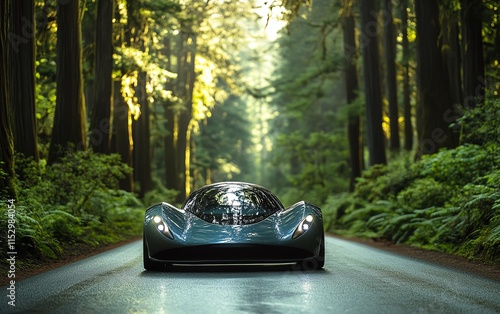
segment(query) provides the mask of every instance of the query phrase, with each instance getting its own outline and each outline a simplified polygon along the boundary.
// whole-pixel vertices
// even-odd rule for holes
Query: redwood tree
[[[165,136],[164,148],[165,164],[165,185],[168,189],[175,190],[180,190],[178,176],[178,163],[177,156],[176,139],[174,135],[176,131],[176,117],[174,109],[174,102],[170,99],[166,99],[164,106],[164,116],[166,123],[167,134]],[[172,42],[169,34],[165,39],[165,54],[167,62],[166,67],[167,71],[173,72],[172,55]],[[173,91],[173,85],[170,80],[166,84],[166,90]]]
[[[147,192],[153,189],[151,167],[150,128],[150,114],[149,103],[147,99],[146,85],[147,79],[147,73],[141,70],[138,75],[137,84],[135,91],[135,96],[140,105],[141,111],[140,115],[137,120],[133,122],[133,126],[134,150],[134,173],[135,181],[140,183],[139,197],[143,198]]]
[[[345,63],[344,66],[345,81],[346,87],[346,100],[347,104],[352,104],[356,98],[359,90],[359,86],[357,74],[355,54],[356,49],[355,32],[355,21],[354,19],[353,8],[350,4],[346,4],[343,22],[344,58]],[[351,110],[349,113],[348,122],[348,136],[350,155],[351,177],[349,187],[350,191],[354,191],[355,179],[361,176],[362,167],[363,165],[362,156],[362,147],[360,133],[360,117],[358,113]]]
[[[14,175],[13,156],[14,150],[12,128],[11,129],[9,104],[10,100],[8,80],[8,69],[9,67],[8,50],[9,14],[9,7],[10,1],[0,1],[0,121],[1,119],[0,128],[0,165],[1,169],[6,175],[5,177],[0,174],[0,191],[5,190],[9,197],[15,197],[15,190],[13,182]]]
[[[385,65],[386,83],[387,97],[389,104],[390,136],[390,149],[395,150],[400,150],[399,122],[399,114],[397,94],[396,67],[396,44],[395,29],[392,11],[392,0],[383,0],[384,28],[384,49]]]
[[[402,55],[403,63],[402,61],[403,73],[403,97],[404,119],[405,124],[404,127],[405,140],[404,145],[405,150],[410,151],[413,149],[413,129],[410,94],[410,68],[409,63],[410,55],[409,51],[408,28],[408,15],[407,11],[408,5],[408,0],[401,0],[400,8],[401,12],[401,21],[402,43]]]
[[[90,145],[95,152],[110,153],[110,137],[112,106],[112,89],[113,51],[113,32],[114,0],[98,0],[97,5],[95,56],[95,77],[93,106],[91,115],[90,130]]]
[[[180,192],[178,196],[178,201],[184,200],[189,189],[189,158],[188,154],[190,150],[190,144],[189,129],[192,116],[192,101],[195,78],[196,34],[191,32],[191,27],[187,26],[187,30],[179,32],[179,44],[177,62],[177,67],[178,74],[176,90],[176,95],[182,100],[184,107],[178,115],[178,135],[176,144],[178,165],[178,175],[180,179]]]
[[[450,86],[451,99],[454,105],[461,103],[463,98],[462,93],[461,68],[461,64],[459,36],[458,14],[454,11],[444,6],[441,16],[441,25],[442,29],[441,34],[441,40],[443,47],[443,56],[447,70],[448,78]]]
[[[55,162],[63,155],[65,150],[82,150],[86,148],[85,119],[86,119],[85,106],[85,101],[83,91],[81,35],[81,25],[80,0],[58,2],[57,23],[57,55],[56,94],[57,98],[56,103],[55,115],[49,154],[49,163]]]
[[[151,169],[150,128],[149,105],[146,88],[147,80],[147,72],[139,67],[137,78],[137,84],[134,89],[134,96],[137,100],[140,107],[141,113],[137,120],[133,122],[133,127],[132,132],[134,140],[133,155],[134,180],[140,183],[140,188],[139,195],[142,199],[146,192],[150,191],[153,187]],[[127,10],[128,16],[126,37],[128,46],[142,52],[146,51],[145,37],[148,30],[144,16],[141,15],[141,3],[137,0],[129,0],[127,3]]]
[[[113,117],[113,129],[114,131],[112,137],[112,152],[116,152],[121,156],[122,162],[130,166],[132,165],[132,149],[130,141],[131,135],[131,131],[129,127],[130,113],[128,105],[125,101],[121,92],[121,81],[117,79],[114,83],[114,93],[113,97],[114,101],[113,108],[114,106]],[[133,191],[133,174],[131,172],[119,181],[120,189],[130,192]]]
[[[34,0],[24,0],[22,1],[13,1],[11,9],[11,32],[9,33],[10,49],[10,82],[12,117],[12,123],[15,147],[16,151],[33,158],[37,162],[39,157],[37,143],[36,113],[35,98],[35,8]]]
[[[450,91],[450,87],[447,73],[442,54],[442,47],[439,39],[441,30],[439,19],[439,10],[438,3],[434,1],[415,1],[415,7],[417,22],[417,121],[418,145],[416,158],[420,158],[424,154],[431,154],[436,152],[441,148],[446,147],[450,148],[456,146],[456,136],[449,127],[450,123],[454,121],[454,117],[452,109],[453,104]]]
[[[384,136],[382,125],[382,101],[380,79],[378,41],[378,33],[377,18],[375,4],[374,0],[360,0],[361,24],[361,35],[360,44],[362,49],[364,85],[367,125],[369,156],[370,165],[379,164],[386,164],[386,159]]]
[[[473,107],[477,102],[481,102],[484,97],[484,89],[485,85],[484,78],[484,60],[483,53],[482,30],[482,22],[481,18],[482,8],[482,0],[461,0],[462,26],[463,67],[463,92],[465,97],[464,102],[464,106]]]

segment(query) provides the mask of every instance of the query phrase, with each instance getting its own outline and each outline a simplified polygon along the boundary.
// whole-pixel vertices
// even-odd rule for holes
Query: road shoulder
[[[82,246],[77,249],[70,249],[61,257],[56,260],[50,260],[42,261],[38,264],[29,266],[24,264],[20,269],[16,269],[15,278],[16,282],[26,279],[31,277],[63,266],[113,249],[143,238],[141,237],[134,237],[127,240],[112,244],[100,246],[96,248],[92,248],[87,246]],[[0,278],[0,286],[7,285],[11,279],[10,280],[6,274]]]
[[[446,267],[456,269],[460,271],[467,272],[497,281],[500,281],[500,265],[487,264],[482,262],[468,259],[464,257],[433,251],[423,249],[406,245],[400,245],[387,241],[358,238],[345,237],[336,235],[331,235],[334,237],[345,240],[363,244],[386,251],[431,263],[437,264]]]

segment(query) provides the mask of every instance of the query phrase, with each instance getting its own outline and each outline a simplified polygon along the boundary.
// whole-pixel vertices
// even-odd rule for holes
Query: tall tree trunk
[[[387,96],[389,104],[390,136],[389,145],[391,150],[400,150],[399,119],[399,113],[397,95],[396,66],[396,46],[395,29],[393,20],[392,5],[391,0],[383,0],[383,14],[385,15],[384,22],[384,45],[386,73],[386,78]]]
[[[57,97],[53,129],[49,153],[49,163],[53,163],[64,154],[64,150],[83,150],[86,148],[85,121],[85,103],[83,89],[81,39],[81,29],[80,0],[73,0],[58,3],[57,24],[57,70],[56,83],[57,81],[56,93]]]
[[[113,117],[113,125],[114,131],[112,139],[112,143],[114,143],[115,148],[113,151],[117,153],[121,156],[122,162],[132,167],[132,155],[131,134],[131,130],[129,121],[131,121],[131,115],[128,106],[123,97],[121,91],[121,80],[114,80],[113,97],[114,101],[113,108],[114,106]],[[119,181],[120,189],[131,192],[133,191],[133,174],[131,173]]]
[[[12,107],[12,123],[15,147],[15,151],[19,152],[38,161],[39,158],[37,138],[35,95],[35,19],[34,12],[35,8],[33,0],[24,0],[22,1],[13,1],[11,9],[11,31],[9,35],[11,51],[10,56],[10,84]]]
[[[484,99],[484,90],[485,86],[484,77],[484,62],[482,36],[482,25],[481,14],[483,6],[481,0],[461,0],[462,26],[463,67],[463,88],[465,97],[463,105],[467,107],[473,107]]]
[[[113,153],[118,153],[121,157],[122,162],[131,167],[133,167],[132,145],[131,122],[131,114],[128,105],[125,100],[122,93],[122,84],[120,79],[113,80],[112,96],[113,102],[112,109],[112,130],[110,144],[110,151]],[[120,189],[131,192],[134,190],[133,171],[121,179],[119,183]],[[125,36],[124,32],[115,38],[117,46],[122,46]],[[115,19],[120,20],[121,16],[120,11],[117,7],[117,3],[115,1]],[[122,69],[122,73],[124,73],[124,69]]]
[[[450,121],[449,113],[452,112],[452,102],[448,77],[441,50],[442,49],[439,40],[441,29],[439,22],[439,10],[438,3],[434,1],[415,1],[415,7],[417,22],[417,87],[418,91],[417,102],[417,121],[418,147],[415,158],[419,159],[423,154],[431,154],[436,152],[441,148],[446,147],[451,148],[456,146],[456,136],[449,127]]]
[[[347,104],[352,104],[356,98],[359,87],[356,66],[356,61],[354,58],[356,49],[355,34],[355,23],[352,6],[344,8],[345,15],[343,22],[343,31],[345,64],[344,74],[345,72],[346,96]],[[357,178],[361,176],[362,166],[362,148],[360,134],[360,117],[358,113],[351,110],[349,113],[348,122],[348,137],[350,156],[350,162],[351,172],[349,188],[350,191],[354,191],[355,182]]]
[[[441,34],[443,49],[442,49],[449,80],[450,86],[451,99],[453,104],[460,104],[462,100],[461,73],[460,48],[458,32],[459,27],[457,18],[455,13],[450,10],[447,10],[442,13],[442,29]]]
[[[142,197],[153,188],[152,180],[151,167],[150,130],[149,111],[146,88],[147,80],[147,73],[142,69],[138,69],[139,73],[137,79],[137,85],[134,90],[135,96],[138,100],[141,110],[141,114],[136,122],[133,123],[133,138],[137,140],[134,141],[134,176],[140,185],[139,197]],[[147,30],[140,12],[141,4],[139,0],[127,1],[128,23],[128,30],[126,34],[127,42],[129,46],[141,51],[146,51],[145,36]]]
[[[110,151],[110,144],[112,121],[112,95],[113,83],[112,79],[113,61],[113,32],[114,0],[98,0],[97,7],[95,62],[95,68],[94,95],[92,113],[90,125],[90,138],[89,142],[93,151],[108,154]]]
[[[190,190],[189,183],[189,165],[190,163],[188,158],[190,149],[190,124],[192,116],[192,98],[195,76],[194,70],[196,49],[196,35],[181,32],[179,38],[180,42],[178,62],[178,86],[177,95],[184,102],[184,107],[178,117],[178,134],[176,146],[177,146],[180,184],[180,192],[177,200],[184,200]]]
[[[188,90],[188,99],[187,103],[189,104],[189,122],[187,128],[186,141],[187,139],[186,148],[186,189],[186,196],[190,193],[192,188],[191,161],[191,153],[193,149],[194,144],[191,139],[192,129],[193,128],[192,124],[193,98],[194,89],[196,78],[195,65],[195,61],[197,50],[197,34],[191,34],[190,45],[188,55],[189,55],[188,62],[189,62],[187,86]]]
[[[176,144],[176,140],[175,136],[177,127],[177,123],[172,100],[167,100],[164,105],[164,116],[166,123],[167,134],[165,136],[164,152],[165,160],[165,185],[167,189],[175,190],[179,190],[178,181],[178,165]],[[168,71],[173,72],[171,39],[168,36],[165,40],[165,54],[168,61],[166,67]],[[173,85],[170,80],[166,85],[166,89],[173,92]]]
[[[9,7],[10,1],[0,1],[0,123],[0,168],[7,176],[0,175],[0,192],[3,196],[4,191],[8,198],[16,198],[16,193],[13,181],[14,177],[14,140],[10,118],[10,100],[9,81],[8,77],[9,71],[9,44],[8,40],[9,26]]]
[[[186,198],[185,187],[185,159],[186,139],[186,135],[188,123],[187,121],[192,110],[185,108],[190,106],[186,103],[187,97],[187,92],[186,88],[187,80],[187,47],[186,49],[187,41],[185,33],[181,31],[178,36],[177,59],[177,68],[176,95],[183,102],[184,106],[181,112],[176,113],[176,124],[177,130],[175,138],[176,154],[176,158],[178,162],[177,167],[177,176],[179,189],[179,193],[177,198],[177,202],[181,202]]]
[[[369,156],[370,165],[379,164],[383,164],[387,163],[385,150],[384,135],[382,127],[382,105],[380,79],[378,43],[377,37],[378,31],[376,11],[374,0],[360,0],[361,22],[361,38],[360,42],[362,49],[365,98],[367,120],[367,124]]]
[[[407,12],[408,4],[408,0],[401,0],[400,6],[401,14],[402,47],[403,61],[403,95],[404,117],[405,126],[404,127],[405,140],[404,145],[405,150],[410,151],[413,149],[413,133],[412,112],[410,96],[410,68],[409,63],[410,55],[409,51],[408,28],[408,16]]]
[[[133,122],[134,154],[134,171],[136,180],[140,183],[139,197],[143,198],[145,194],[153,189],[151,166],[152,161],[151,158],[150,135],[150,120],[149,105],[147,97],[146,85],[147,81],[147,73],[141,70],[139,73],[137,85],[135,89],[135,96],[138,100],[142,112],[137,120]]]
[[[179,183],[179,175],[177,153],[177,140],[176,136],[178,127],[177,126],[177,118],[173,108],[172,109],[173,104],[169,100],[164,106],[165,114],[165,118],[167,126],[167,133],[165,137],[165,170],[166,176],[165,181],[165,185],[167,189],[176,190],[180,190]]]

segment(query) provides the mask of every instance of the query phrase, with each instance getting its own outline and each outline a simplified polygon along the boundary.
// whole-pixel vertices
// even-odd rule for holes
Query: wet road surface
[[[134,242],[115,249],[18,282],[15,286],[15,307],[8,305],[7,286],[3,286],[0,313],[20,312],[39,313],[248,313],[466,313],[500,313],[500,282],[451,269],[404,257],[360,244],[334,238],[327,237],[325,270],[310,272],[292,271],[287,267],[179,267],[170,272],[144,272],[142,265],[142,241]]]

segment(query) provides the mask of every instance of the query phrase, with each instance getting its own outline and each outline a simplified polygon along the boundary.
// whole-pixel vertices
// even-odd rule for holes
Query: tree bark
[[[410,55],[409,51],[408,28],[408,16],[407,12],[408,4],[408,0],[402,0],[400,6],[401,14],[402,42],[403,64],[403,95],[404,117],[404,123],[405,121],[404,129],[405,139],[404,146],[405,150],[410,151],[413,149],[413,129],[410,94],[410,68],[409,63]]]
[[[189,169],[190,165],[189,154],[191,145],[190,140],[190,124],[192,116],[192,99],[195,77],[194,67],[195,63],[196,45],[196,35],[187,33],[181,31],[179,38],[180,43],[178,61],[178,73],[177,96],[183,101],[184,107],[178,116],[178,135],[176,144],[178,165],[178,173],[180,192],[178,196],[178,201],[183,201],[186,197],[190,190],[189,177]]]
[[[391,0],[383,0],[384,28],[384,45],[386,73],[386,82],[387,96],[389,104],[389,112],[390,134],[389,143],[390,149],[396,151],[400,149],[399,120],[399,114],[397,94],[396,67],[396,45],[395,30],[392,11],[392,4]]]
[[[165,136],[164,148],[165,164],[165,185],[167,189],[179,191],[178,180],[178,166],[176,142],[175,136],[177,127],[177,123],[172,100],[167,100],[164,105],[164,116],[166,123],[167,134]],[[165,53],[168,63],[166,64],[167,70],[173,72],[171,39],[167,37],[165,40]],[[173,91],[173,84],[169,81],[166,85],[167,90]]]
[[[415,1],[415,7],[417,22],[417,115],[418,146],[415,158],[418,159],[424,154],[431,154],[436,152],[441,148],[451,148],[456,146],[456,136],[448,126],[457,118],[453,113],[449,82],[442,54],[442,47],[439,40],[441,29],[439,22],[439,12],[438,3],[434,1]]]
[[[55,163],[66,151],[81,150],[86,149],[85,118],[86,120],[85,103],[83,89],[81,39],[80,0],[58,2],[57,25],[57,69],[56,80],[57,84],[56,91],[57,96],[55,114],[48,163]]]
[[[482,0],[461,0],[462,26],[463,67],[463,89],[465,98],[463,105],[466,107],[474,107],[484,99],[485,87],[484,76],[485,78],[484,67],[483,47],[482,36],[482,22],[481,18],[482,4]]]
[[[37,162],[39,158],[37,139],[35,92],[35,14],[34,16],[35,6],[33,0],[25,0],[21,1],[13,1],[11,9],[11,31],[9,35],[10,47],[10,86],[12,106],[12,123],[15,147],[15,151],[21,153],[27,157],[31,157]]]
[[[0,1],[0,122],[0,168],[7,176],[0,175],[0,194],[6,193],[7,198],[16,198],[16,193],[13,181],[14,177],[14,142],[10,118],[10,97],[8,73],[9,71],[9,50],[8,46],[9,20],[9,7],[10,1]]]
[[[363,62],[363,68],[366,112],[367,120],[368,146],[370,155],[369,158],[370,165],[381,164],[386,164],[386,158],[384,136],[382,126],[382,105],[380,79],[379,61],[378,40],[377,38],[378,32],[377,20],[375,4],[373,0],[360,0],[361,22],[361,37],[360,44],[362,48]]]
[[[146,87],[147,81],[147,73],[142,69],[138,69],[137,85],[134,89],[134,94],[137,99],[141,109],[141,114],[137,121],[133,122],[133,131],[134,145],[133,149],[134,161],[134,174],[135,180],[140,184],[139,196],[142,197],[153,188],[151,169],[150,129],[149,112]],[[127,1],[128,22],[126,36],[127,42],[129,46],[144,52],[146,50],[144,37],[147,30],[140,12],[141,4],[139,0]]]
[[[112,95],[113,83],[112,79],[113,61],[113,32],[114,0],[98,0],[97,7],[96,33],[95,54],[95,67],[94,96],[90,127],[90,138],[89,143],[94,152],[104,153],[106,154],[110,153],[110,143],[112,123]]]
[[[165,114],[165,118],[167,126],[167,133],[165,137],[165,170],[166,176],[165,181],[165,185],[167,189],[176,190],[180,190],[178,177],[179,171],[178,169],[177,150],[176,132],[177,128],[177,119],[171,102],[167,100],[167,102],[164,106]]]
[[[141,109],[141,113],[137,121],[133,121],[134,155],[134,171],[136,179],[140,184],[139,197],[143,198],[145,194],[153,189],[153,184],[152,180],[151,167],[152,160],[151,159],[150,134],[150,121],[149,104],[147,98],[146,84],[147,82],[147,73],[140,70],[138,78],[138,83],[135,89],[135,94]]]
[[[356,52],[355,31],[355,22],[351,5],[346,9],[343,24],[344,52],[345,69],[344,67],[346,90],[346,101],[348,105],[353,103],[357,96],[357,92],[359,91],[359,86],[356,67],[355,50]],[[362,148],[360,134],[360,117],[358,113],[350,111],[348,118],[348,137],[350,157],[350,162],[351,172],[349,188],[350,192],[354,191],[355,182],[357,178],[361,176],[363,162],[362,161]]]
[[[121,91],[121,81],[117,79],[114,83],[114,92],[113,97],[114,101],[113,122],[114,131],[112,141],[115,147],[114,151],[118,153],[121,156],[122,162],[132,167],[132,156],[131,135],[131,131],[129,122],[131,118],[128,106],[123,97]],[[133,174],[129,173],[125,178],[121,179],[119,183],[120,189],[131,192],[133,191]]]
[[[459,36],[459,30],[458,21],[455,13],[448,10],[442,13],[442,30],[441,34],[443,49],[442,49],[449,80],[450,86],[451,99],[453,104],[460,104],[462,101],[461,72],[461,68]]]

